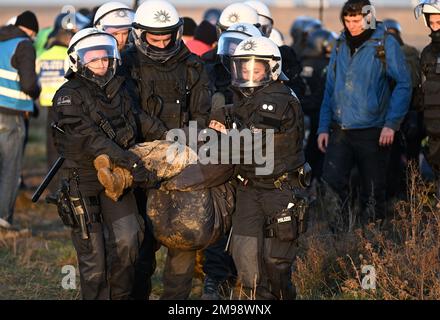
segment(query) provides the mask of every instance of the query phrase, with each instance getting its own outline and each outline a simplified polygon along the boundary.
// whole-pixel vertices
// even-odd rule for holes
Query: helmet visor
[[[87,47],[76,50],[78,61],[78,74],[102,87],[106,85],[115,75],[117,63],[120,59],[116,44],[110,45],[101,44]]]
[[[266,58],[251,56],[247,57],[231,57],[231,82],[233,86],[240,88],[250,88],[259,87],[269,83],[272,81],[270,66],[271,58]]]
[[[217,53],[219,55],[225,55],[230,56],[234,53],[236,48],[241,41],[247,38],[249,38],[249,36],[243,33],[234,31],[226,31],[224,32],[223,32],[219,39]]]
[[[153,60],[161,63],[165,62],[178,53],[181,47],[182,38],[183,32],[183,24],[170,33],[161,33],[151,32],[147,30],[138,28],[131,30],[135,40],[135,44],[140,51],[147,56]],[[164,47],[157,46],[154,40],[165,36],[170,35],[168,44],[167,42]]]

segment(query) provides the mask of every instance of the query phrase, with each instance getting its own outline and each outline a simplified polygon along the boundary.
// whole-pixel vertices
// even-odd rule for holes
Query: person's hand
[[[155,173],[151,171],[146,168],[145,167],[142,162],[139,162],[135,164],[131,170],[131,173],[133,177],[133,180],[134,184],[143,188],[150,188],[155,187],[158,185],[159,179]]]
[[[379,140],[379,145],[382,146],[389,146],[393,144],[395,132],[394,130],[390,128],[384,127],[381,132]]]
[[[327,133],[320,133],[317,140],[319,150],[324,153],[326,153],[326,151],[328,144],[329,138],[329,134]]]

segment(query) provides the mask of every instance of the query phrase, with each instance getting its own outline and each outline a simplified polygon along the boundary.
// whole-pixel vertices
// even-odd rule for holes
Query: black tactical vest
[[[299,167],[305,162],[303,151],[303,139],[304,135],[303,116],[299,102],[291,89],[279,82],[275,82],[254,94],[250,99],[245,99],[239,104],[235,110],[237,116],[245,127],[254,132],[267,129],[274,129],[274,169],[272,174],[263,176],[256,176],[255,165],[240,165],[238,171],[245,178],[251,180],[255,179],[259,180],[264,179],[272,180],[278,178],[287,172],[292,172]],[[289,119],[285,119],[285,115],[289,108],[292,112],[293,116],[288,127],[285,122],[289,123]],[[263,143],[263,150],[266,148]]]
[[[129,96],[126,90],[120,88],[122,81],[112,80],[106,88],[106,90],[93,90],[97,88],[86,85],[84,81],[79,79],[73,79],[63,85],[63,87],[71,89],[77,92],[81,98],[82,102],[82,110],[83,114],[88,115],[104,134],[123,149],[128,149],[136,143],[138,128],[138,122]],[[89,167],[92,159],[87,159],[79,157],[82,153],[82,149],[88,146],[79,145],[70,145],[63,148],[66,152],[64,156],[70,159],[74,159],[78,167]],[[61,124],[64,121],[59,119]]]
[[[127,57],[127,61],[130,65],[130,76],[135,80],[141,99],[140,103],[143,110],[148,114],[156,117],[160,119],[168,129],[184,127],[192,119],[190,107],[190,97],[193,86],[198,82],[203,66],[191,58],[190,53],[186,56],[184,54],[175,61],[169,61],[163,64],[154,62],[132,50]]]

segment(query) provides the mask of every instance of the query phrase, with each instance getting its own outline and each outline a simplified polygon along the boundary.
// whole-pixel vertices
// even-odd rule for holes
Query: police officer
[[[133,192],[129,190],[116,202],[107,197],[98,181],[93,162],[99,154],[106,154],[118,165],[131,171],[135,183],[146,186],[157,182],[154,174],[145,169],[140,159],[127,149],[134,145],[137,135],[144,137],[148,135],[159,139],[164,135],[165,129],[160,123],[149,116],[136,110],[124,85],[124,78],[114,77],[117,64],[120,62],[116,39],[109,34],[93,28],[86,28],[75,35],[70,42],[68,50],[70,68],[66,74],[67,81],[56,93],[52,102],[58,127],[55,133],[55,144],[58,151],[65,159],[62,175],[61,191],[58,198],[58,204],[67,198],[69,210],[58,210],[65,224],[72,226],[72,241],[77,252],[81,281],[82,298],[87,299],[125,299],[129,298],[133,285],[136,262],[143,233]]]
[[[415,7],[415,14],[417,18],[423,15],[425,24],[430,30],[431,43],[423,49],[421,56],[422,86],[422,91],[424,118],[426,132],[429,137],[427,159],[438,177],[440,170],[440,132],[438,124],[440,115],[439,111],[440,103],[440,0],[423,0]]]
[[[406,177],[406,169],[409,161],[419,163],[419,156],[421,148],[421,142],[423,138],[423,114],[417,105],[416,96],[417,88],[421,82],[420,61],[420,53],[416,48],[404,43],[401,36],[402,32],[402,28],[398,21],[391,19],[385,19],[383,23],[388,33],[392,35],[399,43],[404,54],[407,65],[410,72],[413,91],[410,107],[404,119],[400,130],[397,134],[397,138],[393,143],[387,173],[387,195],[388,199],[396,198],[400,199],[406,196],[407,192]]]
[[[239,43],[243,40],[253,36],[259,37],[261,34],[260,30],[252,24],[239,22],[232,25],[220,35],[217,50],[217,57],[220,62],[209,65],[213,68],[210,75],[215,77],[212,80],[214,84],[213,109],[222,108],[223,106],[232,104],[232,91],[230,88],[231,83],[230,68],[230,58]],[[204,281],[204,287],[202,297],[205,300],[220,300],[221,288],[233,287],[236,276],[236,270],[231,257],[225,250],[227,242],[227,237],[223,236],[215,243],[211,245],[204,250],[205,259],[203,269],[206,275]]]
[[[129,38],[129,34],[131,30],[131,25],[133,21],[134,17],[134,12],[126,5],[122,3],[118,2],[107,2],[98,8],[94,17],[94,26],[99,30],[107,32],[111,34],[117,39],[118,43],[118,49],[120,52],[124,50],[128,43]]]
[[[234,98],[234,120],[239,128],[249,130],[254,136],[258,133],[269,134],[268,128],[274,131],[273,141],[265,143],[273,143],[273,171],[258,175],[257,164],[240,164],[237,171],[241,182],[237,189],[236,210],[232,218],[233,228],[231,250],[245,294],[255,299],[292,299],[296,296],[291,280],[291,267],[294,259],[296,240],[298,236],[298,227],[302,220],[305,206],[295,195],[293,188],[301,188],[306,186],[305,176],[298,172],[304,173],[303,134],[303,117],[299,101],[291,89],[280,81],[282,62],[280,51],[272,41],[264,37],[251,37],[240,43],[231,58],[231,68],[232,84],[236,91]]]
[[[305,153],[307,162],[312,166],[312,178],[320,179],[324,157],[322,152],[318,148],[316,141],[316,136],[319,124],[319,114],[324,92],[327,73],[327,68],[329,63],[331,51],[335,45],[336,41],[336,36],[330,31],[323,29],[318,29],[310,34],[307,41],[307,45],[303,52],[302,71],[301,75],[307,84],[306,92],[302,104],[304,113],[308,118],[310,124],[309,131]]]
[[[131,94],[139,99],[139,104],[146,113],[156,117],[168,129],[188,127],[189,121],[196,121],[199,128],[205,128],[210,114],[211,102],[210,83],[201,60],[189,51],[182,41],[183,21],[174,6],[167,1],[157,0],[150,0],[141,4],[135,14],[132,32],[135,46],[127,49],[123,56],[123,61],[120,71],[128,80],[131,84]],[[164,274],[164,292],[162,298],[167,299],[186,299],[191,289],[191,281],[193,272],[189,266],[193,264],[194,258],[191,253],[169,249]],[[143,256],[138,270],[139,280],[135,281],[140,285],[135,291],[135,297],[143,299],[148,298],[150,289],[150,278],[154,271],[155,265],[155,246],[152,235],[148,228],[142,250]],[[145,204],[141,207],[145,211]]]

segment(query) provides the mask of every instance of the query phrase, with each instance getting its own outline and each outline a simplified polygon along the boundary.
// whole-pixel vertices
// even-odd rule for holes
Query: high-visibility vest
[[[36,53],[37,59],[44,51],[45,53],[46,49],[45,47],[48,40],[48,38],[49,34],[53,31],[53,27],[46,27],[48,28],[41,29],[38,33],[34,42],[34,47],[36,51]]]
[[[24,37],[19,37],[0,42],[0,107],[6,108],[19,111],[32,112],[33,110],[33,102],[32,98],[23,92],[20,85],[18,71],[11,65],[11,60],[19,43],[29,38]]]
[[[36,66],[41,86],[41,91],[39,99],[41,106],[46,107],[52,106],[52,100],[56,92],[67,79],[64,78],[67,60],[67,47],[55,45],[40,55],[37,60]]]

